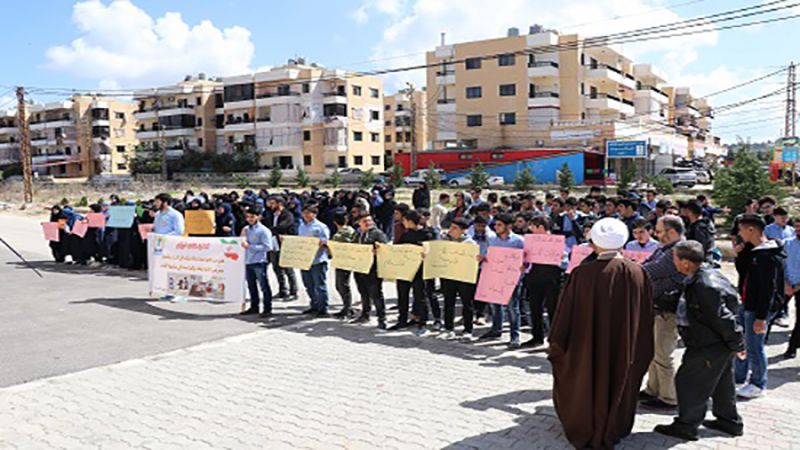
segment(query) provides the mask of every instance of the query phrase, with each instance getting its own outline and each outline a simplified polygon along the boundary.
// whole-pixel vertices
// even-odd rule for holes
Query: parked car
[[[342,183],[355,183],[359,182],[364,173],[364,171],[358,168],[343,168],[337,169]]]
[[[467,176],[461,176],[452,179],[448,181],[448,185],[455,188],[469,186],[471,183],[471,179]],[[499,176],[490,176],[487,180],[487,187],[492,186],[503,186],[505,182],[504,178]]]
[[[698,178],[694,169],[681,167],[663,168],[659,174],[659,175],[664,177],[670,181],[674,186],[678,186],[682,185],[688,187],[694,187],[698,182]]]
[[[712,182],[712,178],[710,172],[706,170],[695,170],[695,171],[697,178],[697,183],[702,184],[709,184]]]
[[[426,176],[428,169],[421,169],[413,171],[409,176],[404,177],[404,183],[408,186],[414,186],[419,185],[427,181]],[[444,182],[445,178],[445,173],[443,169],[433,169],[439,175],[440,182]]]

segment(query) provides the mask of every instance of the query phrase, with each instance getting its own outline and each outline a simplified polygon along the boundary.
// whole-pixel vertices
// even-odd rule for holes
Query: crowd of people
[[[730,234],[734,245],[738,285],[731,284],[718,269],[721,256],[715,242],[715,216],[723,211],[712,206],[704,195],[674,203],[651,190],[609,196],[597,186],[580,198],[565,190],[539,198],[529,193],[442,192],[434,203],[426,185],[415,188],[410,205],[396,200],[393,187],[379,184],[368,190],[288,192],[246,191],[210,195],[188,191],[181,199],[162,194],[145,201],[123,201],[115,195],[90,206],[93,212],[107,214],[109,205],[135,204],[137,214],[131,228],[91,228],[83,238],[68,232],[76,221],[85,219],[66,204],[53,206],[50,220],[63,223],[60,241],[50,243],[56,261],[83,264],[110,264],[137,270],[147,266],[146,245],[137,224],[153,223],[153,234],[185,235],[183,211],[200,209],[216,211],[215,237],[241,236],[246,252],[246,279],[251,304],[241,314],[271,317],[273,299],[296,300],[300,283],[294,269],[279,266],[282,237],[298,235],[318,238],[321,246],[312,264],[300,277],[311,304],[304,314],[317,317],[331,316],[354,323],[372,323],[373,313],[381,330],[409,329],[419,337],[434,332],[441,338],[466,342],[502,339],[508,321],[509,348],[540,348],[547,342],[555,379],[554,400],[568,439],[578,447],[609,448],[631,432],[637,406],[678,412],[673,424],[657,426],[656,432],[695,441],[700,425],[733,435],[742,435],[744,425],[736,409],[736,397],[756,398],[767,390],[767,359],[764,347],[771,325],[788,326],[788,301],[800,288],[800,220],[794,219],[771,196],[753,200],[735,220]],[[510,301],[505,306],[475,300],[476,282],[423,279],[421,267],[412,281],[397,280],[397,319],[390,326],[382,280],[374,263],[368,274],[335,269],[334,287],[343,307],[331,315],[332,291],[328,287],[329,241],[370,245],[417,244],[439,239],[479,245],[481,263],[485,263],[491,247],[524,249],[524,234],[562,234],[567,245],[561,265],[525,264]],[[577,246],[590,246],[592,253],[568,274],[571,252]],[[800,344],[800,328],[796,324],[784,356],[793,359]],[[641,265],[621,256],[621,250],[650,253]],[[680,339],[686,348],[677,374],[672,360]],[[704,421],[709,397],[713,399],[714,421]],[[350,280],[354,278],[361,307],[356,309]],[[520,331],[529,325],[532,338],[521,343]],[[271,286],[266,273],[271,265],[278,285]],[[489,324],[488,330],[478,335],[474,327]],[[457,330],[457,303],[460,307],[461,330]]]

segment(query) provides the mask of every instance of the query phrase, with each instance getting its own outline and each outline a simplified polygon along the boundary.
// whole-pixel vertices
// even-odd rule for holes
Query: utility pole
[[[406,82],[406,97],[409,103],[411,136],[411,166],[409,169],[409,173],[417,169],[417,147],[416,124],[416,104],[414,100],[415,88],[413,84]]]
[[[22,168],[24,184],[24,203],[33,203],[32,180],[32,160],[30,148],[29,129],[26,116],[25,101],[25,92],[24,87],[17,87],[16,94],[18,102],[17,111],[17,125],[20,137],[20,156]]]
[[[160,107],[160,99],[157,88],[155,89],[153,94],[155,99],[153,105],[155,115],[157,134],[158,139],[157,140],[159,148],[162,154],[161,169],[162,179],[165,183],[168,179],[168,158],[167,151],[163,135],[162,128],[160,121],[159,111]]]
[[[795,64],[791,62],[788,69],[787,76],[787,95],[786,106],[785,127],[784,129],[785,137],[796,137],[796,83]],[[792,161],[792,186],[796,186],[796,161]]]

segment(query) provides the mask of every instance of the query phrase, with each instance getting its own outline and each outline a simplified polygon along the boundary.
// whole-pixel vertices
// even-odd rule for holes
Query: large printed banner
[[[445,241],[430,241],[422,243],[425,250],[425,259],[423,265],[423,279],[439,278],[460,281],[468,283],[475,283],[477,279],[479,246],[475,244],[468,244]]]
[[[524,245],[526,262],[538,264],[560,266],[563,260],[564,254],[566,247],[564,235],[538,234],[525,234],[525,241]]]
[[[488,247],[487,260],[483,263],[474,299],[496,304],[507,305],[510,301],[521,276],[521,268],[523,264],[523,250],[499,247]]]
[[[157,297],[166,295],[211,301],[230,302],[244,302],[245,298],[244,288],[245,276],[245,251],[239,238],[198,238],[149,234],[148,239],[149,268],[148,275],[150,296]]]
[[[290,236],[282,236],[281,243],[281,248],[279,258],[279,266],[286,268],[292,268],[304,270],[309,270],[320,248],[320,239],[312,237]]]
[[[331,256],[331,266],[334,268],[366,274],[370,272],[374,262],[373,246],[371,245],[348,243],[332,241],[328,241],[327,245],[330,250]]]
[[[187,210],[185,213],[185,230],[188,235],[213,235],[215,231],[215,215],[214,211],[204,210]]]
[[[380,245],[377,250],[378,277],[387,280],[398,280],[411,281],[415,276],[422,262],[423,247],[411,244],[401,244],[399,245]]]

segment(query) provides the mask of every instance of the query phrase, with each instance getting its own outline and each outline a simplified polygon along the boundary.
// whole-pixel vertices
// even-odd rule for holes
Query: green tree
[[[536,180],[534,176],[531,171],[530,167],[526,166],[521,170],[518,170],[515,178],[513,182],[514,188],[518,191],[529,191],[534,187]]]
[[[280,184],[281,180],[283,176],[281,168],[276,163],[271,169],[269,175],[269,179],[268,181],[271,188],[277,188]]]
[[[368,171],[363,173],[359,179],[359,183],[362,189],[367,189],[371,188],[374,182],[375,176],[374,171],[371,167]]]
[[[469,175],[470,185],[471,189],[482,188],[488,186],[488,182],[489,176],[481,162],[479,162],[473,166],[472,170]]]
[[[635,166],[632,164],[624,164],[627,161],[623,161],[623,166],[617,180],[617,187],[618,191],[627,191],[630,187],[630,186],[636,178],[636,174],[637,175]]]
[[[130,161],[130,169],[133,174],[160,174],[162,161],[164,157],[164,153],[159,146],[148,148],[141,145],[136,148],[134,155]]]
[[[235,174],[233,178],[233,179],[235,183],[239,189],[245,189],[249,187],[249,180],[245,175],[241,174]]]
[[[674,193],[674,187],[671,181],[665,177],[661,175],[656,175],[645,179],[646,183],[651,185],[655,189],[658,194],[663,195],[669,195]]]
[[[428,168],[425,173],[424,178],[427,184],[429,189],[436,189],[440,187],[441,181],[439,174],[436,170],[435,163],[431,161]]]
[[[779,198],[783,193],[778,184],[771,182],[768,172],[763,168],[759,159],[750,152],[740,151],[736,155],[732,166],[720,169],[715,176],[713,197],[721,206],[729,208],[734,215],[743,212],[749,199],[756,198],[766,195],[774,195]]]
[[[334,169],[334,170],[328,178],[327,180],[330,185],[334,188],[338,188],[341,184],[342,180],[341,175],[338,170],[339,169]]]
[[[83,196],[79,201],[77,205],[77,206],[81,207],[85,207],[88,206],[88,200],[86,196]]]
[[[403,186],[404,182],[403,177],[404,172],[402,164],[399,161],[391,166],[390,178],[390,182],[395,188]]]
[[[296,181],[298,187],[303,188],[307,187],[310,181],[310,179],[304,168],[301,167],[297,169]]]
[[[573,172],[566,161],[558,172],[557,177],[558,183],[561,189],[570,190],[575,184],[575,178]]]

